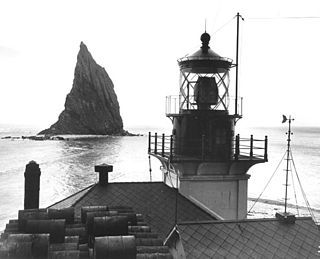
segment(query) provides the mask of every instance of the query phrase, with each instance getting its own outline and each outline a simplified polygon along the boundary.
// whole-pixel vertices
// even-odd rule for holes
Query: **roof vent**
[[[278,213],[277,211],[276,216],[276,217],[279,221],[280,222],[286,224],[294,224],[296,219],[295,215],[287,212],[282,212]]]
[[[96,164],[94,168],[96,173],[97,171],[99,174],[99,184],[102,186],[106,186],[108,183],[108,174],[113,171],[113,167],[114,166],[103,163],[104,164],[97,165]]]

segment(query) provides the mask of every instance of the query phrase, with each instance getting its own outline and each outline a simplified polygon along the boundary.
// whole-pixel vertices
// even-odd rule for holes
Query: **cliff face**
[[[80,50],[77,57],[77,63],[75,69],[73,86],[65,101],[65,108],[59,116],[58,121],[49,128],[40,132],[39,134],[99,134],[103,135],[108,134],[123,134],[123,124],[119,109],[119,104],[115,93],[113,84],[105,69],[98,65],[94,60],[84,43],[81,42],[80,46]]]

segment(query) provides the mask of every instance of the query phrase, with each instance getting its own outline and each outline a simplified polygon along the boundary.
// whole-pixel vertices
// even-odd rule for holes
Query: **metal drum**
[[[128,224],[133,226],[136,225],[137,225],[137,217],[135,213],[119,213],[119,216],[126,216],[128,220]]]
[[[133,236],[108,236],[104,237],[98,237],[95,239],[94,252],[94,258],[97,259],[103,258],[114,259],[136,259],[136,248],[135,237]]]
[[[18,215],[18,223],[19,231],[25,232],[26,222],[27,220],[31,220],[42,219],[40,220],[48,219],[47,209],[28,209],[26,210],[19,210]]]
[[[31,255],[31,258],[47,258],[48,254],[49,240],[49,234],[10,234],[8,237],[7,242],[9,246],[11,249],[10,254],[14,254],[18,257],[21,252],[21,258],[25,258],[29,255]]]
[[[114,216],[118,215],[116,211],[93,211],[91,212],[87,212],[86,217],[86,228],[88,235],[92,235],[93,233],[93,228],[94,218],[97,217]]]
[[[81,221],[84,225],[86,222],[86,215],[88,212],[99,211],[108,211],[108,207],[106,206],[83,206],[85,207],[81,207]]]
[[[113,216],[111,217],[107,216],[105,217],[96,217],[94,218],[93,231],[93,235],[96,237],[106,236],[106,235],[110,236],[127,235],[128,233],[128,218],[125,216]]]
[[[48,218],[51,219],[65,219],[66,221],[66,223],[73,223],[74,221],[74,207],[68,207],[70,208],[56,209],[48,209]]]
[[[78,250],[67,250],[65,251],[57,251],[51,252],[51,253],[49,258],[54,259],[66,259],[64,258],[73,259],[79,259],[80,257],[80,251]]]
[[[65,220],[63,219],[59,219],[57,220],[28,220],[26,226],[26,233],[35,234],[45,233],[49,233],[50,235],[50,243],[63,243],[65,238]]]

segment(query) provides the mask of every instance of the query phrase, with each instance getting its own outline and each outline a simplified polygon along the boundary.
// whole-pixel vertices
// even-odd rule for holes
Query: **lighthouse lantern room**
[[[210,35],[206,32],[201,35],[202,47],[193,54],[177,60],[180,70],[180,83],[179,96],[167,96],[166,101],[166,115],[172,120],[173,126],[172,135],[168,136],[149,133],[149,140],[148,153],[158,158],[162,162],[163,180],[169,185],[174,185],[180,193],[210,213],[221,219],[241,219],[246,217],[247,211],[247,184],[250,176],[246,173],[252,165],[267,161],[267,137],[263,140],[256,140],[251,136],[245,140],[235,133],[235,124],[242,116],[237,94],[234,101],[235,110],[234,114],[229,114],[231,100],[229,90],[229,73],[230,69],[237,66],[228,58],[221,57],[209,47]]]

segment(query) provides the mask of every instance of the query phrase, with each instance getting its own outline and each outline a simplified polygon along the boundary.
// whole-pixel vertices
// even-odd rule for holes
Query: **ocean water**
[[[64,141],[53,140],[37,141],[19,138],[12,138],[4,139],[5,135],[19,137],[23,135],[33,135],[38,131],[31,128],[21,128],[0,126],[0,230],[4,229],[6,222],[11,218],[17,218],[17,210],[23,209],[24,187],[24,173],[26,164],[33,159],[40,165],[41,172],[40,187],[40,207],[46,207],[80,190],[97,181],[97,175],[94,171],[94,165],[102,163],[112,164],[114,169],[110,176],[110,181],[120,181],[124,182],[139,181],[150,181],[149,163],[147,151],[148,141],[147,135],[130,137],[89,137]],[[310,205],[316,210],[320,210],[320,128],[297,128],[293,128],[294,134],[292,138],[292,152],[297,171]],[[253,166],[249,171],[250,176],[248,191],[249,197],[254,199],[259,196],[279,163],[286,149],[286,127],[276,128],[240,128],[239,133],[244,137],[249,137],[251,133],[256,138],[263,139],[266,134],[269,138],[269,162]],[[261,197],[268,203],[275,204],[283,201],[284,193],[285,174],[283,170],[285,165],[283,163]],[[151,158],[152,181],[162,181],[159,160]],[[295,204],[297,197],[297,203],[301,206],[306,206],[301,194],[294,195],[289,192],[289,203]],[[289,189],[295,187],[298,193],[298,182],[289,185]],[[131,131],[146,133],[144,129]],[[166,133],[171,131],[166,130],[157,133]]]

